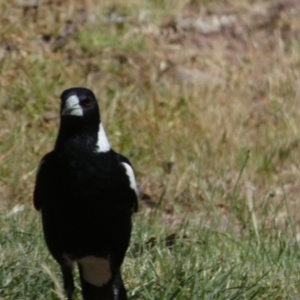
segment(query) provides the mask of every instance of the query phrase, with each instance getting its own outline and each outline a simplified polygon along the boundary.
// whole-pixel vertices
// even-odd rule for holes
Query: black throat
[[[73,144],[73,146],[76,146],[90,149],[91,150],[95,150],[96,145],[98,138],[98,134],[100,119],[98,123],[92,122],[88,122],[83,118],[72,116],[62,117],[58,135],[55,146],[55,150],[59,151],[64,148],[68,144]]]

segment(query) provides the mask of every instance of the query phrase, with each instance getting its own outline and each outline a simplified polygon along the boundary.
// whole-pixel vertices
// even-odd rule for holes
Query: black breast
[[[43,221],[46,240],[52,254],[63,251],[67,252],[77,251],[71,255],[78,256],[99,253],[106,254],[115,248],[126,249],[129,242],[131,227],[132,190],[129,185],[129,181],[124,169],[117,158],[115,152],[97,153],[74,142],[69,144],[61,151],[55,154],[51,167],[47,200],[42,209]],[[52,240],[57,242],[52,244]]]

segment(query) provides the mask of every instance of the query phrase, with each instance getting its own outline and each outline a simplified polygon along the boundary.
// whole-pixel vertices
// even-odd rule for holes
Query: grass
[[[300,287],[298,283],[299,255],[298,244],[287,242],[283,232],[278,232],[268,236],[260,231],[262,239],[257,239],[252,226],[241,236],[235,237],[227,233],[205,228],[200,220],[185,221],[177,231],[177,236],[166,244],[165,237],[171,232],[160,225],[161,215],[154,216],[136,216],[132,245],[123,268],[124,276],[131,294],[131,299],[296,299]],[[61,289],[52,282],[60,282],[60,273],[57,267],[53,262],[43,242],[38,218],[32,210],[26,209],[9,217],[1,216],[1,254],[0,258],[1,266],[0,276],[1,280],[1,299],[57,299]],[[155,244],[147,243],[150,237],[156,237]]]
[[[32,193],[37,165],[41,157],[54,146],[58,125],[59,94],[67,87],[84,86],[91,88],[98,97],[103,122],[113,148],[129,157],[134,166],[141,193],[140,210],[134,219],[132,242],[123,267],[125,282],[132,299],[299,299],[299,246],[295,239],[299,234],[300,153],[299,148],[300,117],[299,112],[299,7],[283,7],[277,15],[274,1],[232,1],[226,5],[219,1],[113,1],[109,3],[94,1],[70,2],[43,4],[34,10],[2,1],[0,12],[0,229],[0,299],[62,299],[60,272],[46,249],[42,235],[39,215],[32,208]],[[200,15],[207,28],[222,16],[229,18],[230,26],[204,34],[194,23]]]

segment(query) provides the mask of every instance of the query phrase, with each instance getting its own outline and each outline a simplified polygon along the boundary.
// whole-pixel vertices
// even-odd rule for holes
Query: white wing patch
[[[132,168],[129,164],[122,162],[123,166],[125,167],[126,173],[129,178],[130,186],[135,192],[138,197],[138,191],[136,182],[134,173]]]
[[[96,152],[100,153],[103,152],[107,152],[111,149],[110,144],[108,140],[103,126],[101,122],[100,122],[99,126],[98,137]]]
[[[62,111],[62,115],[68,115],[79,116],[83,116],[83,111],[81,106],[80,105],[78,96],[74,95],[71,95],[66,101],[65,105]]]
[[[111,274],[110,263],[108,259],[92,256],[87,256],[80,259],[77,259],[77,262],[82,266],[83,276],[84,280],[91,284],[95,286],[100,287],[108,283],[111,278]]]

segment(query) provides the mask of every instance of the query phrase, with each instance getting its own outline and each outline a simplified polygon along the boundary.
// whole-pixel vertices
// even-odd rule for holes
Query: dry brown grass
[[[288,215],[282,199],[287,199],[295,225],[299,223],[298,204],[299,186],[299,65],[300,1],[261,2],[235,1],[220,2],[178,1],[173,2],[119,1],[104,3],[97,1],[54,1],[50,4],[42,1],[36,8],[2,1],[1,20],[0,69],[1,140],[0,149],[1,202],[13,203],[22,202],[30,203],[35,171],[39,158],[52,147],[58,125],[58,96],[64,88],[78,85],[87,86],[94,90],[101,104],[103,118],[114,148],[131,157],[143,195],[144,207],[149,211],[158,205],[165,211],[167,223],[177,222],[185,214],[210,219],[211,214],[219,214],[228,222],[233,207],[239,207],[241,215],[247,208],[247,192],[250,185],[253,190],[252,196],[258,219],[270,219],[270,228],[275,218],[283,226]],[[239,175],[249,150],[249,158],[239,180]],[[235,217],[234,225],[242,223],[240,215]]]
[[[41,267],[41,261],[46,261],[52,279],[57,275],[52,261],[47,259],[37,215],[30,209],[36,169],[41,156],[52,149],[59,124],[58,112],[60,92],[72,86],[86,86],[94,91],[100,103],[103,121],[113,148],[129,157],[135,168],[141,192],[140,212],[135,219],[132,244],[124,266],[124,274],[132,299],[296,299],[299,292],[297,245],[291,242],[300,231],[299,197],[300,187],[299,93],[300,65],[300,0],[257,1],[235,0],[220,1],[198,0],[133,1],[59,0],[34,2],[0,1],[0,210],[0,299],[56,299],[50,280]],[[170,250],[165,247],[170,236],[175,246]],[[24,211],[11,210],[18,204],[25,204]]]

